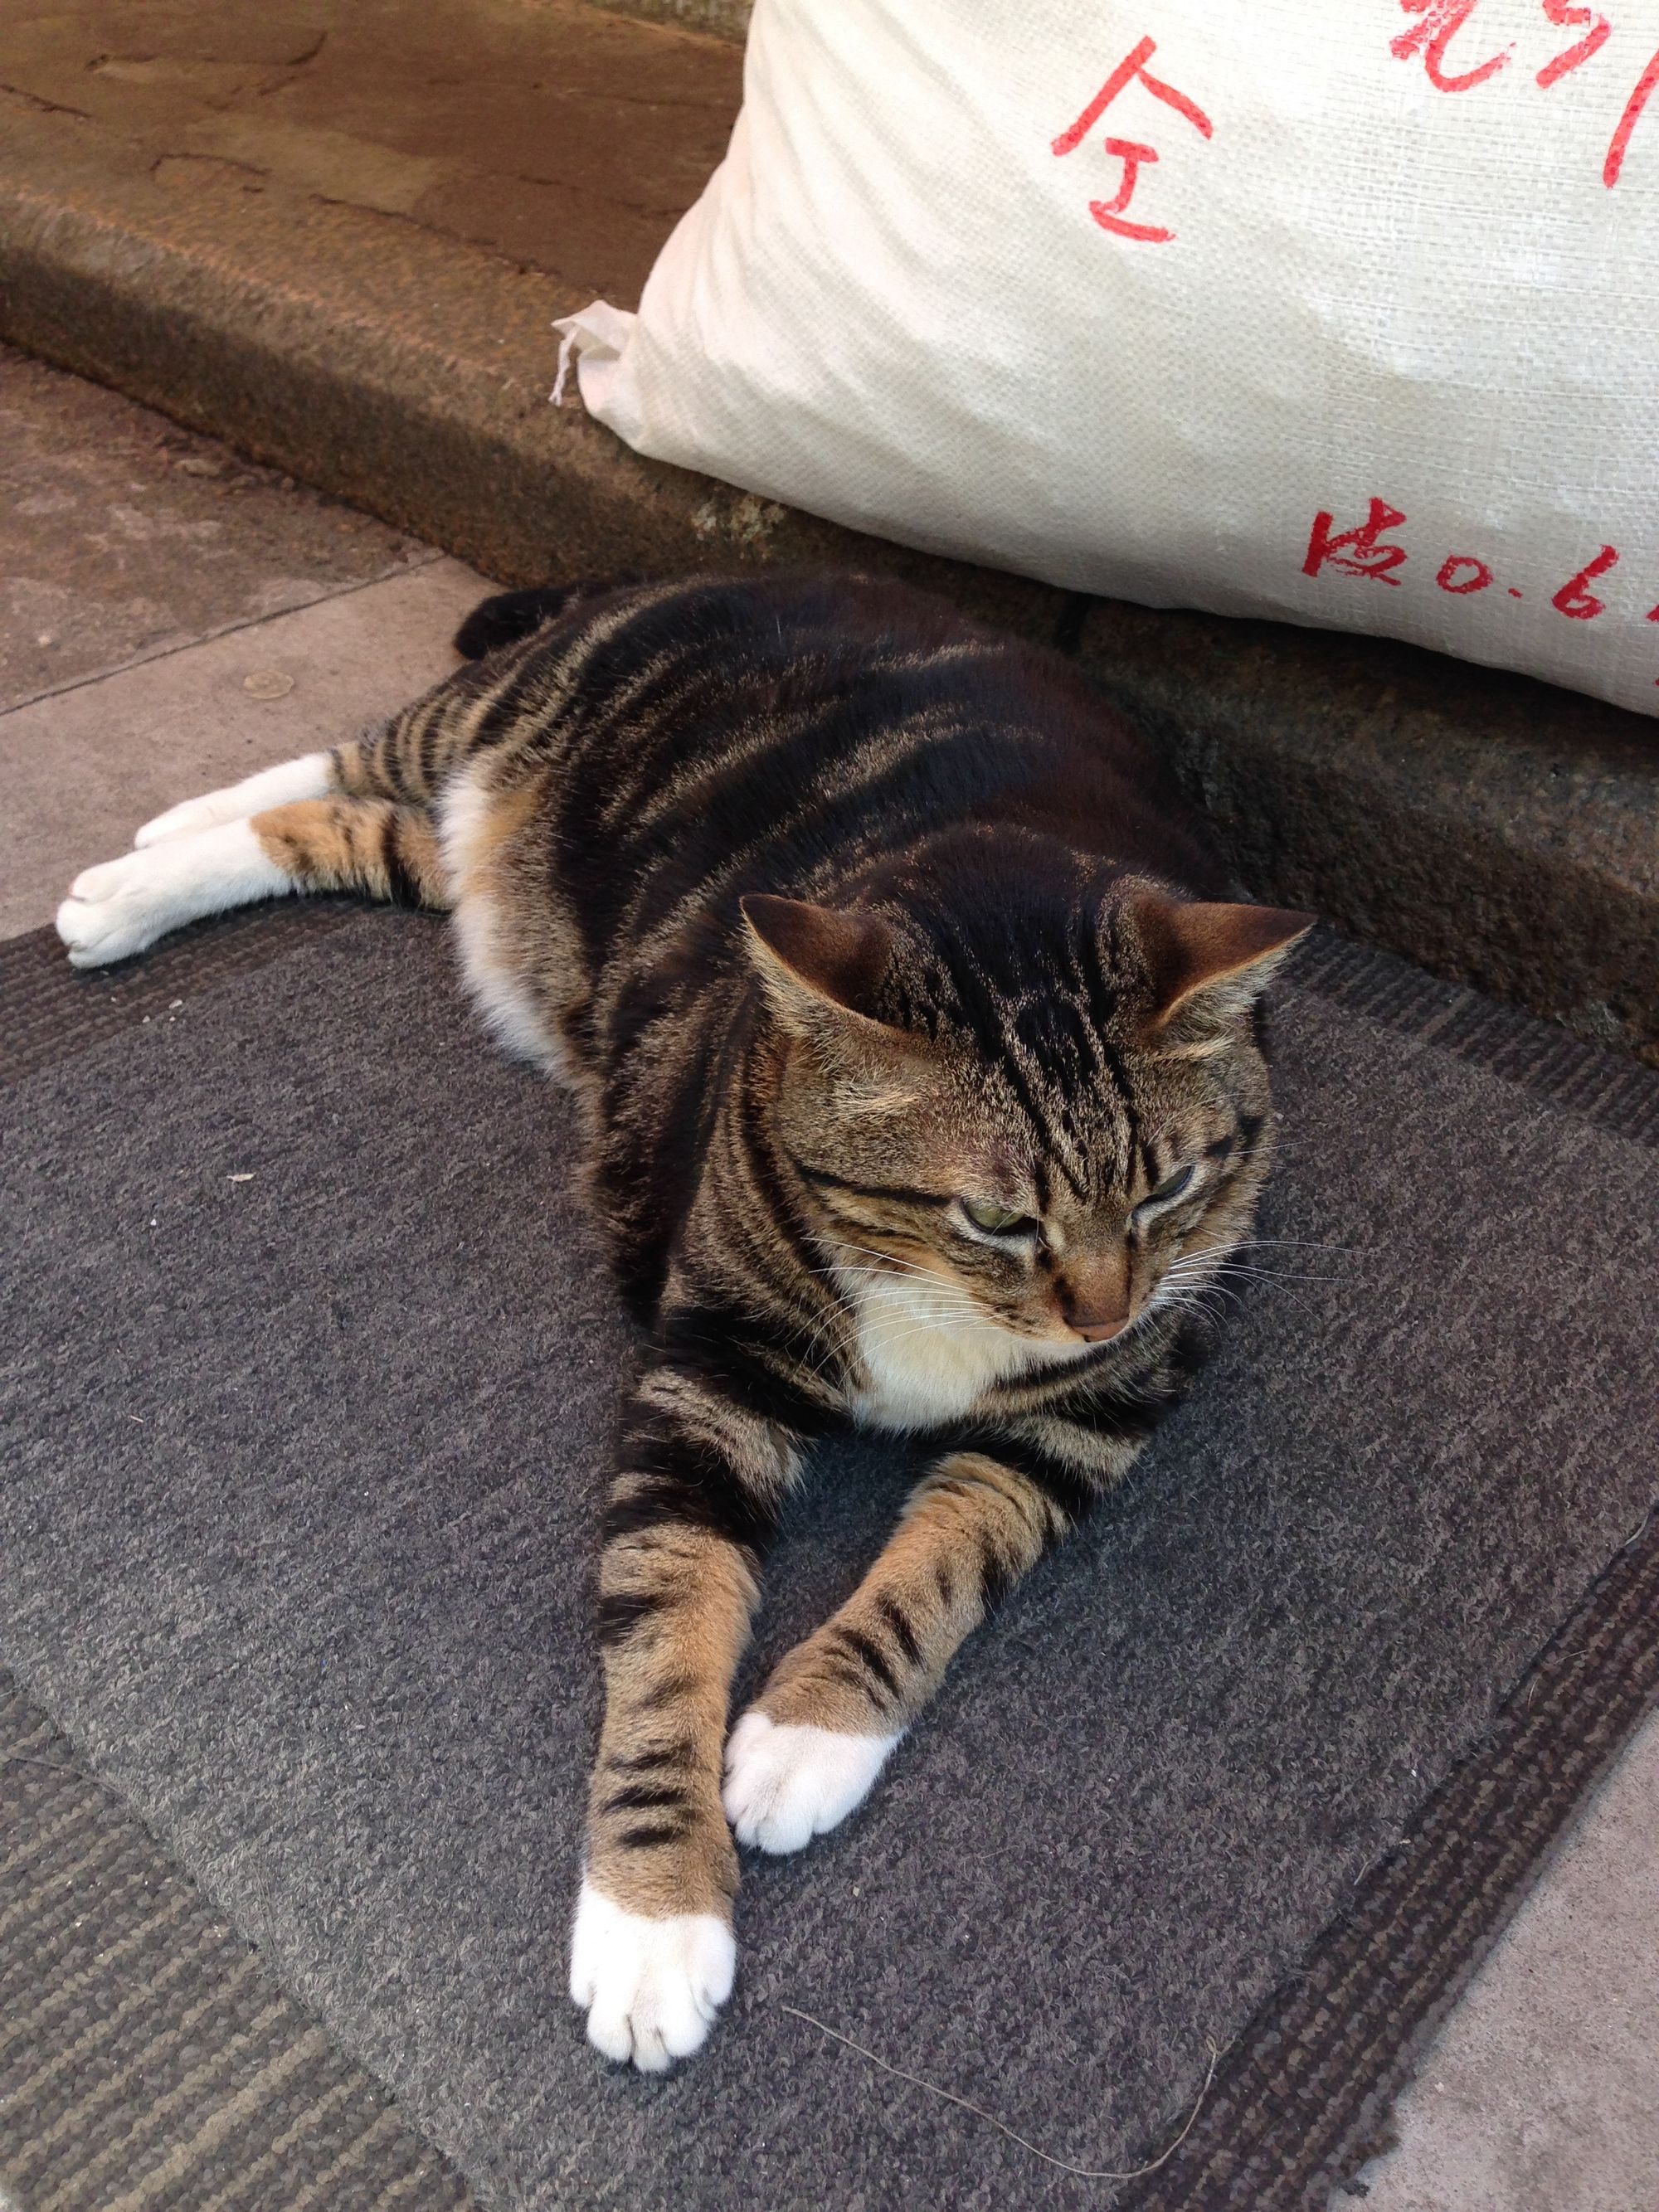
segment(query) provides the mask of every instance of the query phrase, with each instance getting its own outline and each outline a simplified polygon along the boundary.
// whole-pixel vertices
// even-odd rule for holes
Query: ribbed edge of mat
[[[386,2093],[276,1984],[249,1947],[212,1912],[113,1793],[88,1775],[72,1747],[34,1704],[0,1674],[0,2191],[19,2212],[473,2212],[474,2199],[441,2154],[403,2120]]]
[[[343,926],[364,910],[348,898],[273,902],[202,921],[176,933],[138,959],[103,969],[80,971],[70,967],[63,945],[50,926],[0,944],[0,1087],[11,1085],[146,1020],[164,1017],[176,1001],[267,965],[303,943]]]
[[[1468,988],[1442,981],[1395,955],[1366,948],[1322,927],[1310,933],[1286,965],[1285,981],[1461,1059],[1476,1062],[1529,1092],[1618,1135],[1659,1145],[1659,1072]]]

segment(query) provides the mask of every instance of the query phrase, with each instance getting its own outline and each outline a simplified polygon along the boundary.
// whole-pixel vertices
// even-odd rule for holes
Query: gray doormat
[[[216,956],[215,931],[173,950],[167,998],[17,960],[40,1036],[78,1009],[70,1058],[36,1060],[7,1102],[6,1475],[0,1494],[0,1653],[298,1996],[387,2084],[489,2203],[516,2206],[1302,2205],[1363,2153],[1379,2094],[1651,1690],[1654,1613],[1631,1601],[1659,1439],[1652,1327],[1659,1081],[1377,957],[1318,945],[1275,1019],[1285,1144],[1261,1235],[1281,1239],[1198,1391],[1084,1539],[1043,1567],[975,1644],[864,1812],[804,1857],[750,1869],[738,1995],[710,2050],[659,2084],[607,2071],[562,1996],[564,1929],[597,1699],[586,1576],[626,1339],[569,1180],[570,1118],[558,1095],[494,1059],[467,1021],[437,927],[378,914],[310,931],[291,915],[264,965]],[[774,1570],[755,1673],[834,1603],[875,1546],[910,1470],[873,1444],[826,1452]],[[1513,1687],[1601,1575],[1589,1667],[1546,1656],[1532,1757],[1516,1759]],[[1127,2188],[1066,2173],[933,2089],[883,2072],[800,2014],[997,2116],[1053,2158],[1095,2171],[1139,2166],[1198,2117],[1168,2164]]]

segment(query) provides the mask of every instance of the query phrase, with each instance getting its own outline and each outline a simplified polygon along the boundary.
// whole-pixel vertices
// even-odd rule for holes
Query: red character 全
[[[1137,79],[1152,95],[1182,115],[1207,140],[1213,137],[1211,119],[1185,94],[1151,73],[1145,66],[1157,50],[1154,39],[1145,37],[1113,73],[1074,123],[1052,142],[1052,152],[1059,157],[1075,151],[1116,97]],[[1124,214],[1134,191],[1141,167],[1158,161],[1158,150],[1145,143],[1109,137],[1103,141],[1105,152],[1125,164],[1120,188],[1113,199],[1091,201],[1089,211],[1103,229],[1140,242],[1169,242],[1176,234],[1169,228],[1128,221]]]
[[[1506,66],[1513,48],[1508,47],[1473,69],[1456,75],[1447,75],[1448,48],[1475,9],[1476,0],[1399,0],[1403,11],[1423,19],[1412,28],[1392,40],[1389,51],[1398,58],[1407,59],[1420,51],[1430,82],[1442,93],[1466,92],[1488,79]]]

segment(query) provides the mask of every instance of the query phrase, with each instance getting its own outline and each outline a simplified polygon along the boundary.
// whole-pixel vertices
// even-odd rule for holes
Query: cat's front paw
[[[573,2001],[586,2013],[588,2039],[605,2057],[655,2074],[700,2048],[732,1987],[736,1954],[732,1931],[722,1920],[709,1913],[653,1918],[629,1912],[584,1881],[573,1928],[569,1988]]]
[[[795,1851],[843,1820],[865,1798],[899,1736],[858,1735],[804,1724],[778,1723],[757,1708],[741,1717],[726,1745],[723,1805],[738,1841],[777,1854]]]

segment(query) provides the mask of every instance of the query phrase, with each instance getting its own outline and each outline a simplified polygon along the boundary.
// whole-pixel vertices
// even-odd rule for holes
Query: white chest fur
[[[970,1312],[964,1294],[905,1279],[866,1276],[843,1279],[843,1288],[859,1316],[858,1343],[866,1381],[852,1400],[853,1416],[861,1424],[893,1431],[930,1428],[966,1415],[991,1387],[1013,1375],[1065,1358],[1073,1347],[1022,1338]],[[1073,1348],[1080,1355],[1090,1348],[1080,1342]]]

